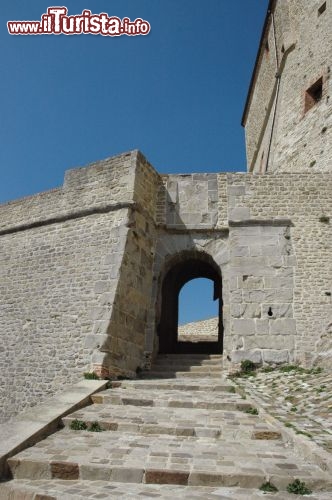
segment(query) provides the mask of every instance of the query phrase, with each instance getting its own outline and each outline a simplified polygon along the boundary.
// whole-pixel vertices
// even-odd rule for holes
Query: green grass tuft
[[[96,421],[94,423],[93,421],[88,429],[90,432],[102,432],[103,430],[99,423]]]
[[[70,429],[75,430],[86,430],[87,428],[87,424],[83,421],[76,419],[72,421],[70,425]]]
[[[99,380],[99,377],[93,372],[85,372],[84,374],[84,378],[90,380]]]
[[[245,408],[245,413],[253,415],[258,415],[259,412],[257,408],[251,407],[246,409]]]
[[[295,480],[287,486],[287,490],[290,494],[291,493],[299,495],[309,495],[313,492],[305,485],[305,483],[300,481],[300,480],[297,479]]]
[[[262,484],[259,489],[264,492],[277,492],[278,490],[278,488],[268,481]]]

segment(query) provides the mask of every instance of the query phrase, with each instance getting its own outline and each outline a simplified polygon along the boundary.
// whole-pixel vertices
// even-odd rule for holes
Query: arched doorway
[[[166,274],[162,282],[161,289],[161,311],[159,324],[157,330],[159,338],[159,353],[191,353],[218,354],[222,353],[223,347],[222,297],[222,283],[220,270],[211,257],[205,254],[197,254],[184,256],[173,264]],[[206,278],[212,280],[214,284],[214,289],[213,300],[219,299],[219,313],[218,340],[214,342],[182,342],[178,340],[179,293],[182,287],[189,281],[197,278]],[[199,297],[197,301],[199,304]]]

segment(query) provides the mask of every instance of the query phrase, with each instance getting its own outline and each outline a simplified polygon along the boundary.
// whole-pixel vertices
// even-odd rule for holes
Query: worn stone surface
[[[320,370],[316,368],[311,370],[301,370],[294,367],[289,372],[279,369],[269,372],[258,372],[257,376],[246,379],[236,379],[237,383],[242,387],[253,397],[259,397],[262,405],[268,413],[280,420],[287,428],[315,443],[328,452],[332,453],[332,423],[331,419],[332,403],[331,387],[332,377],[330,370]]]
[[[323,174],[304,174],[295,180],[292,174],[256,177],[243,174],[220,174],[216,177],[221,197],[226,187],[233,188],[218,211],[218,222],[202,223],[199,215],[192,230],[176,232],[167,222],[167,192],[162,196],[165,177],[161,178],[138,152],[134,152],[67,175],[64,189],[0,206],[2,221],[0,268],[1,314],[0,320],[2,343],[0,358],[1,369],[2,420],[57,391],[65,384],[77,381],[84,371],[94,370],[101,375],[133,375],[137,369],[147,367],[158,350],[157,328],[161,309],[161,288],[165,273],[174,263],[204,255],[221,270],[223,307],[222,314],[225,358],[230,359],[230,368],[246,358],[265,363],[301,362],[310,364],[320,357],[330,349],[330,286],[331,264],[329,245],[331,235],[329,223],[319,221],[322,214],[331,210],[331,179]],[[199,178],[183,176],[184,189],[192,189],[197,179],[202,211],[205,206],[209,189],[216,182],[207,175]],[[230,220],[228,229],[223,226],[227,207],[246,206],[250,208],[250,220],[244,221]],[[92,213],[76,213],[76,205],[64,210],[66,198],[76,200],[77,208],[83,201]],[[100,202],[113,188],[115,193],[108,205]],[[50,201],[53,195],[52,211],[44,210],[45,197]],[[128,177],[125,185],[120,180],[120,166]],[[176,176],[177,186],[181,185],[181,176]],[[134,191],[126,191],[131,181]],[[61,195],[62,203],[55,200]],[[195,210],[200,206],[196,199]]]
[[[326,10],[320,14],[318,9],[325,3],[302,0],[283,1],[272,1],[263,39],[259,51],[259,58],[243,122],[245,126],[248,170],[256,173],[273,172],[325,172],[331,170],[332,144],[332,116],[330,62],[332,35],[329,26],[332,21],[331,3],[326,1]],[[308,109],[306,92],[322,77],[322,95],[313,106]]]
[[[211,486],[204,487],[200,486],[159,485],[151,484],[136,484],[116,482],[111,484],[107,481],[45,481],[17,480],[3,485],[0,494],[0,500],[28,500],[82,500],[82,498],[97,498],[102,499],[117,498],[132,500],[136,498],[152,498],[174,500],[174,498],[214,500],[218,499],[223,500],[294,500],[294,495],[283,491],[278,493],[265,493],[261,491],[247,488]],[[307,498],[311,500],[330,500],[330,492],[317,492]],[[38,495],[34,496],[36,491],[43,492]]]
[[[322,499],[328,498],[332,484],[330,476],[316,465],[295,454],[291,445],[283,439],[278,427],[270,424],[264,416],[246,413],[245,409],[260,408],[234,391],[234,384],[221,376],[222,356],[169,355],[160,357],[153,369],[168,362],[169,379],[145,378],[138,380],[113,381],[111,388],[101,393],[102,399],[93,405],[79,410],[64,419],[66,428],[50,436],[33,447],[23,451],[8,461],[15,480],[0,484],[0,499],[18,500],[23,494],[32,499],[34,494],[49,495],[57,499],[85,498],[144,497],[170,498],[172,494],[184,498],[261,498],[260,486],[269,479],[280,491],[280,498],[288,498],[285,487],[297,477],[314,490],[313,498]],[[195,367],[203,368],[199,381],[181,376],[173,377],[179,366],[187,366],[188,372],[194,372]],[[100,424],[101,432],[77,431],[70,428],[74,420],[85,422],[89,428],[92,422]],[[130,401],[130,393],[148,391],[153,403],[147,408],[142,400]],[[180,404],[174,408],[169,403],[177,400]],[[129,392],[127,404],[121,403]],[[118,423],[114,429],[108,423]],[[211,367],[219,369],[211,371]]]
[[[222,288],[216,291],[221,304],[218,322],[223,339],[214,349],[217,354],[223,350],[225,369],[235,371],[242,359],[272,365],[294,362],[329,367],[332,352],[331,281],[332,270],[331,247],[332,179],[330,170],[331,150],[331,82],[327,58],[331,44],[331,32],[328,28],[332,13],[330,1],[324,11],[318,12],[318,4],[294,0],[287,2],[275,0],[270,5],[274,18],[276,41],[274,46],[271,12],[266,27],[266,32],[246,118],[248,160],[255,174],[265,165],[278,81],[279,93],[267,175],[220,173],[160,175],[137,150],[66,172],[63,187],[0,206],[0,399],[0,422],[4,421],[80,379],[84,371],[94,371],[101,376],[134,376],[151,365],[159,351],[161,323],[166,332],[168,324],[161,320],[165,306],[162,293],[165,278],[172,268],[191,259],[199,266],[204,262],[219,275]],[[304,113],[305,91],[321,75],[323,79],[322,98]],[[189,377],[200,377],[198,370]],[[180,290],[174,290],[174,302]],[[279,61],[276,67],[275,46]]]

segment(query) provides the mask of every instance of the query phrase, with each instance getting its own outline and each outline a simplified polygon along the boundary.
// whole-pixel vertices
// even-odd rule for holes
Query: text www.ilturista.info
[[[14,35],[24,35],[63,34],[67,35],[90,34],[108,36],[118,36],[125,35],[129,36],[146,35],[150,32],[151,28],[150,23],[145,20],[138,18],[133,21],[126,17],[122,19],[114,16],[109,17],[107,13],[93,14],[90,10],[84,9],[81,15],[68,16],[68,9],[65,7],[49,7],[46,14],[41,15],[41,21],[8,21],[7,24],[9,34]]]

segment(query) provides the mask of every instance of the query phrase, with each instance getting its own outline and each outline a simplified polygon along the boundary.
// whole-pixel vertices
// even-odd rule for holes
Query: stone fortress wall
[[[274,172],[323,172],[329,170],[332,156],[331,58],[332,34],[330,27],[332,23],[332,0],[270,0],[268,11],[246,106],[242,122],[245,127],[246,137],[248,171],[257,173]]]
[[[332,1],[271,0],[243,119],[246,131],[248,174],[239,173],[160,175],[138,150],[66,172],[63,187],[0,206],[0,421],[5,420],[81,378],[84,372],[92,370],[101,376],[136,375],[137,370],[149,368],[159,349],[163,282],[171,267],[189,259],[203,260],[221,273],[223,342],[224,366],[226,370],[236,369],[243,358],[265,364],[296,362],[329,366],[332,352],[331,282],[332,144],[332,116],[330,66]]]
[[[102,375],[135,375],[135,369],[147,367],[158,351],[157,327],[160,308],[160,289],[165,272],[174,258],[202,254],[209,256],[222,271],[222,287],[225,367],[232,370],[243,358],[266,363],[299,361],[304,363],[323,362],[331,347],[330,332],[331,291],[330,224],[326,218],[331,212],[331,174],[286,174],[258,176],[247,174],[204,174],[160,176],[139,152],[135,151],[66,173],[64,187],[0,206],[0,318],[1,414],[2,420],[60,390],[65,385],[79,380],[85,371],[93,370]]]
[[[1,417],[13,415],[26,406],[46,397],[67,384],[78,380],[89,368],[93,351],[89,336],[93,332],[97,333],[101,318],[109,318],[128,230],[129,208],[133,203],[134,179],[131,155],[124,155],[86,168],[67,172],[63,188],[5,204],[0,207],[0,331],[1,338],[0,369]]]

